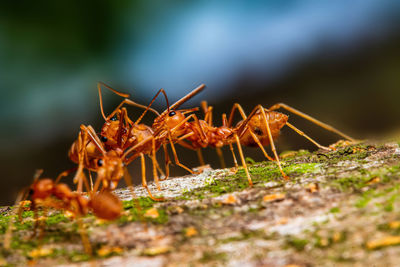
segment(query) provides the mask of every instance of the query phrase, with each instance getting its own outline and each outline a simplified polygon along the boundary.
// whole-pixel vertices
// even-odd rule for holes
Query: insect
[[[22,212],[24,208],[21,199],[31,199],[30,209],[33,210],[35,222],[33,236],[35,236],[38,227],[42,228],[38,219],[38,211],[41,207],[45,213],[50,208],[63,211],[69,211],[77,221],[83,245],[86,253],[90,255],[92,251],[90,243],[80,218],[86,215],[90,210],[97,217],[106,220],[115,220],[122,214],[123,208],[122,203],[119,198],[109,191],[105,190],[101,192],[91,194],[88,200],[77,192],[72,192],[68,185],[61,183],[57,183],[49,178],[39,178],[43,170],[38,170],[34,177],[34,181],[27,192],[20,194],[17,199],[17,203],[19,203],[18,214],[19,220],[22,221]],[[4,247],[9,250],[10,246],[12,232],[11,228],[12,218],[10,222],[4,241]]]
[[[155,200],[160,200],[152,196],[148,188],[145,175],[145,160],[144,156],[147,155],[152,159],[153,165],[153,174],[156,185],[160,189],[157,170],[162,171],[157,162],[156,157],[156,152],[162,145],[164,150],[166,162],[166,169],[165,180],[169,173],[169,166],[170,162],[166,145],[170,143],[173,147],[173,142],[167,142],[168,135],[164,134],[167,129],[171,129],[172,135],[176,134],[174,127],[178,125],[181,121],[192,117],[185,118],[185,114],[189,113],[198,108],[176,111],[172,111],[172,108],[176,108],[205,88],[201,85],[175,103],[170,108],[166,92],[162,89],[160,89],[147,107],[126,99],[108,116],[104,116],[101,100],[100,105],[105,122],[102,128],[100,140],[104,143],[105,147],[111,151],[116,151],[120,154],[126,166],[139,157],[141,158],[142,174],[142,184],[147,190],[151,198]],[[139,118],[134,122],[129,118],[123,104],[127,104],[143,108],[146,108]],[[167,110],[160,114],[150,107],[155,100],[161,93],[165,96],[167,104]],[[157,127],[154,126],[150,127],[144,124],[140,123],[145,114],[149,110],[157,115],[156,121],[158,122]],[[175,163],[190,172],[194,172],[180,163],[174,147],[173,148]],[[105,84],[101,84],[113,91],[116,91]],[[99,88],[99,93],[101,96],[101,91]]]
[[[162,89],[158,92],[163,92],[166,99],[167,105],[167,109],[156,117],[154,120],[151,128],[153,132],[152,136],[143,139],[132,147],[127,150],[126,154],[133,153],[133,156],[129,156],[130,160],[135,158],[139,150],[140,151],[142,146],[146,146],[150,142],[155,143],[154,147],[156,151],[162,144],[166,157],[166,178],[168,175],[168,169],[169,159],[168,154],[166,151],[166,145],[170,145],[174,156],[175,164],[185,169],[191,173],[195,173],[191,169],[180,163],[174,144],[178,137],[180,137],[183,133],[187,123],[190,119],[194,119],[198,124],[198,120],[195,114],[190,114],[198,110],[198,108],[184,109],[177,110],[178,107],[205,88],[204,83],[170,106],[165,91]],[[149,106],[150,106],[159,93],[153,98],[153,100]],[[139,122],[143,115],[138,120]],[[185,115],[189,114],[189,117]],[[145,151],[148,153],[151,151]]]
[[[234,161],[236,169],[238,165],[232,144],[236,143],[243,167],[244,167],[249,184],[253,185],[243,154],[242,145],[247,146],[259,147],[267,159],[276,161],[279,169],[284,179],[289,179],[283,170],[275,147],[274,140],[280,135],[280,129],[286,125],[300,135],[304,137],[321,149],[326,150],[332,150],[329,148],[321,145],[290,123],[288,121],[288,116],[275,110],[283,108],[310,121],[327,130],[335,133],[351,141],[355,141],[354,139],[336,129],[329,125],[324,123],[285,104],[281,103],[272,106],[271,108],[267,109],[260,105],[256,106],[247,117],[241,105],[235,102],[230,113],[228,121],[226,114],[222,114],[222,126],[218,127],[213,126],[212,119],[212,107],[208,107],[205,101],[201,104],[205,113],[204,120],[200,120],[198,125],[190,121],[185,133],[177,142],[183,146],[197,151],[208,146],[216,148],[222,164],[224,164],[220,148],[225,145],[229,145]],[[242,120],[232,127],[236,109],[240,113]],[[275,158],[270,157],[264,149],[266,145],[270,145]],[[200,157],[200,164],[204,160]]]
[[[124,178],[126,183],[130,189],[134,198],[136,198],[133,188],[132,180],[124,162],[124,155],[121,156],[118,152],[114,150],[106,151],[102,142],[91,126],[81,125],[78,138],[72,145],[69,151],[69,156],[72,161],[78,164],[77,171],[73,180],[78,183],[77,192],[82,192],[83,183],[84,184],[88,192],[95,192],[102,186],[103,190],[114,190],[117,186],[120,179]],[[94,186],[90,186],[84,174],[84,169],[92,171],[97,173],[96,181]],[[61,178],[59,177],[66,175],[68,171],[63,173],[55,180],[57,181]],[[149,195],[153,198],[150,191],[148,190]]]
[[[101,87],[102,84],[119,95],[124,96],[129,96],[113,89],[104,84],[100,83],[98,85],[101,112],[105,120],[100,136],[98,136],[92,126],[81,125],[78,138],[72,145],[69,151],[69,156],[72,161],[78,164],[77,172],[73,180],[78,184],[77,191],[82,192],[83,184],[88,191],[97,191],[101,184],[103,188],[111,190],[115,189],[120,179],[124,177],[127,184],[131,189],[134,196],[132,181],[126,166],[139,156],[141,158],[142,176],[142,183],[151,198],[156,201],[164,200],[161,198],[157,198],[153,196],[147,185],[145,173],[145,160],[144,155],[148,155],[152,158],[154,179],[158,185],[157,168],[160,169],[154,155],[161,145],[161,142],[156,142],[152,128],[146,125],[140,123],[140,121],[148,110],[161,115],[150,107],[160,92],[166,93],[161,89],[153,99],[150,105],[146,107],[129,100],[125,98],[109,116],[105,116],[102,104]],[[129,118],[125,107],[121,106],[125,104],[133,105],[146,109],[136,122],[132,122]],[[90,187],[83,171],[85,169],[98,173],[94,187],[92,180]],[[174,104],[173,106],[180,105],[202,90],[204,85],[197,88]],[[60,175],[57,181],[62,177],[68,174],[68,170]],[[128,148],[133,146],[136,148],[125,151]]]

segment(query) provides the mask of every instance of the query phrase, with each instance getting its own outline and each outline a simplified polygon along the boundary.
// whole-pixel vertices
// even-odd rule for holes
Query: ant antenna
[[[105,87],[116,94],[122,97],[123,97],[127,98],[131,96],[130,95],[125,93],[122,93],[114,89],[110,86],[102,82],[98,82],[97,85],[99,95],[100,107],[101,113],[105,121],[107,121],[107,118],[104,113],[102,98],[101,90],[101,86],[103,86]]]
[[[43,169],[37,169],[35,172],[33,178],[34,176],[34,182],[36,182],[42,174],[43,173]]]
[[[147,112],[151,107],[151,106],[160,93],[163,93],[165,97],[167,104],[167,109],[169,113],[170,108],[168,98],[166,93],[164,89],[162,87],[156,94],[153,98],[150,103],[146,108],[145,110],[137,120],[135,123],[136,124],[138,124],[142,119]]]
[[[166,110],[161,114],[163,114],[167,112],[169,112],[169,108],[174,109],[178,108],[181,105],[188,100],[196,95],[200,92],[206,87],[205,84],[202,84],[196,88],[189,93],[188,94],[177,101]]]
[[[147,106],[137,103],[129,99],[125,99],[125,103],[126,103],[133,106],[143,109],[146,109],[147,107]],[[155,114],[155,115],[160,116],[160,113],[154,109],[153,108],[149,108],[147,109]]]

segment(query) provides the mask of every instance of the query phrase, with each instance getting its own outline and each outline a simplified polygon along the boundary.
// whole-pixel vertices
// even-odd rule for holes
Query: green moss
[[[138,208],[137,205],[139,205],[139,208],[143,209],[147,209],[153,207],[155,203],[158,203],[149,197],[141,197],[134,200],[124,201],[123,202],[123,206],[125,210],[137,209]]]
[[[339,213],[340,212],[340,208],[338,207],[334,207],[330,209],[330,213]]]
[[[340,178],[332,181],[331,186],[335,187],[345,192],[351,191],[358,190],[368,185],[367,183],[372,178],[369,176],[350,176],[348,177]]]
[[[39,244],[37,240],[29,239],[31,240],[27,241],[24,242],[14,237],[11,243],[11,247],[12,249],[16,249],[24,251],[25,256],[26,255],[32,250],[37,248]]]
[[[225,253],[220,253],[212,251],[205,251],[199,261],[202,263],[208,263],[214,261],[222,262],[226,261],[227,257],[227,254]]]
[[[261,239],[260,238],[268,239],[268,237],[263,230],[257,230],[255,231],[244,231],[240,233],[240,235],[224,239],[220,240],[221,243],[228,243],[246,240],[253,238]]]
[[[247,164],[254,164],[257,162],[255,160],[249,157],[246,157],[245,160]]]
[[[359,144],[355,145],[344,147],[339,148],[335,151],[330,152],[326,153],[321,153],[317,154],[319,157],[319,161],[331,164],[335,164],[341,161],[346,161],[346,160],[363,162],[362,161],[370,155],[370,151],[373,147],[363,144]]]
[[[291,160],[297,158],[307,156],[311,154],[308,150],[304,150],[302,149],[298,151],[287,150],[289,151],[283,151],[279,156],[280,158],[285,159],[285,161]]]
[[[300,164],[296,164],[283,168],[284,172],[289,174],[292,173],[300,174],[311,173],[315,173],[320,171],[320,164],[316,163],[304,163]]]
[[[89,255],[84,253],[80,251],[75,251],[73,252],[68,255],[70,260],[73,262],[78,262],[87,261],[91,258],[90,257]]]
[[[34,216],[34,212],[32,211],[24,211],[22,214],[22,218],[34,217],[32,216]]]
[[[359,199],[355,202],[355,207],[360,208],[365,208],[368,203],[370,202],[371,198],[366,196],[363,197]]]
[[[63,213],[57,213],[57,214],[47,217],[46,221],[46,225],[49,226],[56,225],[60,223],[61,222],[69,222],[70,220],[66,217],[65,217]]]
[[[304,239],[293,237],[289,237],[287,240],[287,244],[292,247],[294,248],[298,251],[300,251],[304,250],[305,246],[309,243],[309,241]]]
[[[4,234],[6,231],[8,227],[9,219],[10,221],[11,216],[0,216],[0,234]]]
[[[153,207],[157,202],[148,197],[142,197],[134,200],[123,201],[123,206],[125,210],[129,210],[129,215],[122,216],[119,220],[120,223],[123,223],[135,221],[143,221],[143,220],[158,224],[163,224],[168,222],[169,217],[166,208],[158,208],[157,210],[160,215],[156,218],[149,218],[144,216],[145,212],[149,209]],[[139,204],[139,209],[138,207]]]
[[[213,197],[219,196],[223,194],[240,191],[249,188],[249,186],[244,169],[240,168],[236,174],[230,175],[220,178],[207,180],[205,186],[191,191],[184,192],[181,196],[177,197],[178,200],[199,199],[205,198],[206,196]],[[258,183],[262,187],[264,182],[274,181],[283,182],[282,176],[275,162],[263,162],[249,167],[249,171],[253,182],[256,187]],[[302,163],[300,164],[292,164],[283,168],[284,171],[288,176],[293,177],[306,173],[315,173],[320,171],[320,163]]]

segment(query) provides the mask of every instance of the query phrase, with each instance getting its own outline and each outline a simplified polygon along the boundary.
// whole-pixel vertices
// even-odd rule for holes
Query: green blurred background
[[[326,2],[316,1],[210,1],[34,1],[3,1],[0,5],[0,139],[1,155],[0,204],[10,204],[21,188],[30,184],[35,169],[44,168],[46,177],[54,177],[60,172],[74,166],[67,157],[67,151],[77,136],[80,124],[91,124],[98,130],[103,121],[99,110],[96,83],[101,80],[121,91],[130,93],[136,101],[147,104],[159,88],[165,88],[171,101],[176,100],[201,83],[205,83],[207,88],[202,94],[192,99],[186,106],[194,106],[204,99],[215,107],[216,124],[220,124],[220,114],[228,112],[235,101],[241,103],[248,112],[257,104],[268,106],[278,102],[283,102],[295,107],[358,138],[369,138],[399,129],[400,106],[400,2],[395,0],[359,0],[351,1],[339,0]],[[291,115],[291,122],[325,145],[335,142],[338,137]],[[280,151],[300,148],[315,149],[305,140],[285,128],[277,145]],[[198,165],[195,153],[181,148],[179,154],[183,162],[193,167]],[[105,109],[110,111],[121,99],[110,93],[104,93]],[[215,151],[205,150],[206,161],[218,168]],[[257,160],[263,159],[259,150],[247,149],[245,154]],[[134,177],[140,174],[139,166],[134,162],[129,169]],[[161,111],[165,107],[165,102],[160,98],[155,107]],[[173,175],[186,174],[179,168],[173,168]],[[131,115],[134,119],[141,110],[131,109]],[[230,155],[226,150],[226,160],[231,163]]]

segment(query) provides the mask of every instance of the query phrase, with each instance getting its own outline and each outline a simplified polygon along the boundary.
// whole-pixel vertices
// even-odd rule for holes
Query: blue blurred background
[[[171,101],[176,100],[201,83],[205,83],[207,88],[202,94],[192,99],[187,105],[194,106],[204,99],[215,107],[216,125],[220,123],[220,114],[228,112],[234,102],[242,103],[248,113],[257,104],[269,106],[277,102],[284,102],[335,126],[360,139],[397,129],[400,113],[400,4],[399,0],[275,1],[99,1],[93,3],[76,1],[5,1],[0,4],[0,139],[1,155],[0,204],[11,204],[19,189],[30,183],[35,169],[44,167],[46,176],[54,177],[60,172],[73,166],[67,156],[68,149],[77,136],[80,124],[91,124],[98,130],[103,121],[99,110],[96,83],[101,80],[121,91],[130,93],[135,101],[147,104],[159,88],[165,88]],[[337,141],[337,137],[292,116],[290,121],[325,145]],[[299,148],[314,149],[307,141],[284,129],[278,145],[280,151]],[[184,163],[193,167],[198,165],[194,152],[181,149],[179,153]],[[110,111],[121,99],[110,93],[104,93],[105,109]],[[212,151],[205,151],[206,159],[215,167],[219,167]],[[259,161],[263,159],[259,151],[248,149],[245,153]],[[134,163],[130,170],[135,177],[141,171]],[[166,103],[160,99],[154,106],[162,111]],[[173,175],[186,174],[180,169],[175,167]],[[140,110],[132,109],[131,117],[139,116]]]

